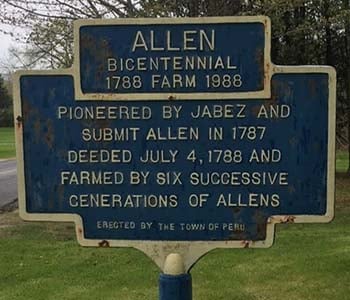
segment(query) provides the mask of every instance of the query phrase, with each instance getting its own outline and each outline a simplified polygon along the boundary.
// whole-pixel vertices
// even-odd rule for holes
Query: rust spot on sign
[[[16,120],[16,124],[19,129],[22,125],[23,118],[21,116],[17,116]]]
[[[108,241],[106,240],[102,240],[102,241],[98,243],[99,247],[110,247],[110,245]]]
[[[257,237],[259,240],[263,240],[266,239],[266,230],[267,218],[266,214],[262,211],[261,210],[257,210],[254,214],[254,222],[256,225],[256,229]]]
[[[266,18],[264,21],[265,31],[266,31],[270,28],[267,27],[268,23],[268,21]]]
[[[282,218],[281,218],[280,222],[283,223],[294,223],[295,219],[295,216],[286,216]]]
[[[250,242],[246,240],[242,240],[244,241],[241,241],[241,243],[244,249],[245,248],[249,248],[250,246]]]
[[[79,237],[80,238],[84,237],[83,236],[83,229],[80,227],[78,227],[77,230],[77,234]]]
[[[46,124],[47,130],[44,137],[44,141],[48,146],[51,150],[52,149],[54,142],[54,133],[53,127],[52,120],[47,120]]]
[[[270,75],[269,77],[270,72],[270,68],[271,66],[269,62],[266,63],[266,68],[264,70],[264,87],[269,85],[270,83]]]
[[[269,65],[267,64],[265,67],[264,58],[264,49],[262,49],[258,48],[255,54],[255,60],[259,68],[259,70],[260,74],[264,74],[263,78],[261,78],[261,80],[259,83],[259,89],[262,90],[264,89],[264,86],[266,86],[267,77]]]
[[[105,75],[105,63],[108,58],[113,56],[113,51],[109,43],[106,39],[100,38],[97,39],[89,34],[83,32],[80,37],[80,51],[84,50],[90,55],[96,59],[96,65],[92,66],[90,64],[86,64],[84,72],[90,74],[95,74],[94,77],[97,81],[102,80]]]

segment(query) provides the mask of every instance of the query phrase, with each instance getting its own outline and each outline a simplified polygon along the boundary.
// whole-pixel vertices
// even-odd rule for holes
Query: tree
[[[19,37],[20,40],[26,45],[25,50],[16,51],[16,57],[22,66],[33,68],[37,66],[41,68],[56,68],[69,67],[72,63],[73,59],[72,55],[73,39],[73,21],[77,19],[96,18],[112,18],[135,17],[140,15],[140,6],[137,1],[127,0],[73,0],[69,1],[59,0],[2,0],[0,3],[0,23],[23,28],[29,29],[29,34]],[[12,35],[12,31],[7,33]]]
[[[218,0],[214,1],[202,0],[140,0],[137,5],[138,9],[137,16],[146,17],[189,17],[212,16],[222,16],[235,15],[239,14],[242,7],[243,0]]]
[[[5,85],[5,83],[4,79],[2,75],[0,75],[0,126],[3,127],[13,126],[13,117],[12,110],[13,112],[12,105],[12,100]]]
[[[345,68],[344,76],[345,80],[344,85],[344,94],[347,105],[347,112],[348,120],[347,124],[348,136],[348,148],[349,162],[350,160],[350,0],[343,0],[344,17],[344,40],[345,48],[344,46],[345,51],[344,52],[347,59],[344,64]],[[348,168],[348,172],[350,175],[350,162]]]
[[[69,67],[72,63],[73,21],[77,19],[96,18],[152,17],[166,16],[171,17],[200,16],[229,15],[237,15],[241,11],[244,0],[219,0],[215,1],[199,0],[105,0],[74,0],[70,1],[56,0],[3,0],[0,4],[0,23],[19,27],[30,28],[30,33],[20,39],[26,44],[25,51],[13,51],[19,65],[26,68],[56,68]]]
[[[72,22],[65,19],[55,19],[50,22],[42,24],[35,24],[28,38],[28,41],[31,46],[26,53],[26,55],[32,58],[30,60],[32,64],[38,64],[45,68],[55,69],[60,68],[67,68],[71,66],[73,61],[73,34],[72,36],[73,29]]]
[[[287,64],[296,65],[302,64],[331,65],[336,67],[338,76],[337,103],[337,146],[348,146],[350,155],[350,17],[349,0],[268,0],[124,0],[73,0],[69,1],[59,0],[3,0],[0,4],[0,22],[17,26],[24,26],[30,28],[30,33],[25,39],[27,46],[25,52],[17,51],[13,52],[26,68],[36,66],[51,68],[69,67],[73,62],[72,45],[72,22],[77,19],[88,18],[160,17],[184,17],[250,15],[268,15],[272,21],[272,62],[283,65]]]

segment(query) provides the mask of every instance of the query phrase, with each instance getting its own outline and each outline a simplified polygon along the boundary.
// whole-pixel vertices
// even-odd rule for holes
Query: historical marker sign
[[[284,222],[327,222],[333,218],[334,186],[335,74],[331,67],[289,67],[272,65],[269,58],[270,36],[269,19],[260,18],[210,18],[175,20],[171,19],[107,21],[81,21],[75,24],[76,62],[72,69],[59,71],[21,72],[17,74],[16,89],[17,146],[18,151],[20,212],[24,220],[75,221],[79,243],[89,246],[132,246],[147,252],[161,267],[163,258],[173,250],[184,254],[187,268],[202,254],[215,247],[267,247],[273,243],[274,224]]]

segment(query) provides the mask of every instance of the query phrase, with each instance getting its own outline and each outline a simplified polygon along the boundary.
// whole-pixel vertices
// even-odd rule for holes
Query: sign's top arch
[[[270,83],[272,72],[272,66],[270,57],[271,37],[271,26],[269,17],[260,16],[256,17],[227,17],[140,19],[86,20],[77,20],[74,25],[74,55],[75,91],[77,100],[91,99],[96,100],[149,100],[234,99],[269,98],[271,94]]]

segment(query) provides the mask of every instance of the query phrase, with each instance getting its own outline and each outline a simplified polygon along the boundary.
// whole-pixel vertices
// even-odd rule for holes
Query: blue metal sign
[[[74,67],[76,96],[77,100],[84,100],[87,96],[93,99],[114,100],[157,100],[222,99],[268,97],[270,90],[269,80],[271,76],[269,19],[264,17],[247,17],[243,18],[232,17],[228,18],[170,19],[121,20],[79,21],[75,24],[75,58],[78,62]]]
[[[26,220],[76,221],[79,243],[93,246],[136,246],[156,259],[147,245],[162,245],[163,256],[173,248],[185,254],[196,247],[197,252],[186,260],[187,268],[202,254],[215,247],[266,247],[272,244],[275,224],[286,222],[327,222],[333,218],[334,185],[335,73],[330,67],[275,67],[269,60],[269,31],[267,19],[223,18],[221,22],[208,18],[182,24],[175,21],[143,20],[130,24],[89,21],[79,22],[76,27],[77,62],[71,70],[22,72],[17,74],[16,95],[17,142],[19,163],[20,213]],[[155,84],[155,78],[174,78],[176,74],[182,77],[196,76],[195,86]],[[208,65],[198,69],[200,59],[219,59],[223,60],[213,68]],[[118,88],[113,87],[112,80],[118,80]],[[155,70],[156,59],[160,65],[162,58],[162,66]],[[194,69],[190,68],[192,59],[196,61]]]
[[[82,26],[79,33],[81,86],[83,93],[116,93],[120,94],[131,93],[161,93],[174,92],[178,93],[191,92],[231,92],[258,91],[263,90],[264,82],[265,24],[258,22],[254,23],[242,23],[194,24],[165,24]],[[221,85],[218,78],[226,78],[228,75],[232,78]],[[227,41],[235,41],[229,45]]]
[[[328,120],[328,76],[324,74],[284,74],[274,76],[272,83],[273,93],[271,100],[232,101],[126,102],[78,102],[74,100],[73,78],[69,76],[22,76],[21,83],[26,189],[26,205],[28,213],[64,213],[79,214],[83,220],[86,238],[95,239],[182,240],[265,240],[267,219],[274,215],[324,215],[327,207],[327,172]]]

